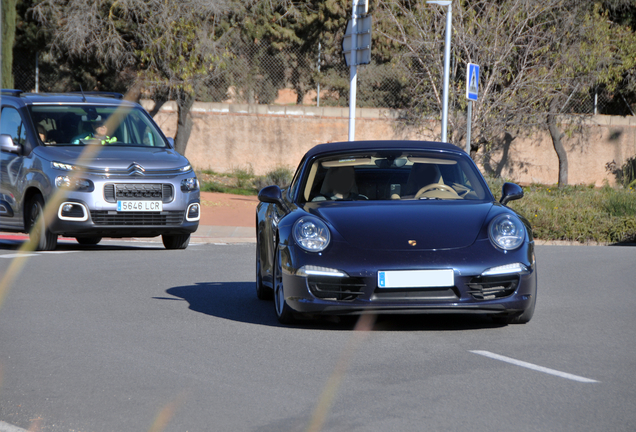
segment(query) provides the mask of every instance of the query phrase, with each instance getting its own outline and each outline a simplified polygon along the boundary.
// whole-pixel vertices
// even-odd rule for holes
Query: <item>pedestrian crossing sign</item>
[[[478,99],[478,94],[479,72],[479,65],[468,63],[467,68],[466,91],[466,97],[468,100],[475,101]]]

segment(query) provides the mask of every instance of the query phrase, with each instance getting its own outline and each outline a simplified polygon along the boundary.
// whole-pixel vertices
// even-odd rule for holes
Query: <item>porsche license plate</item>
[[[162,201],[147,201],[139,200],[123,201],[119,200],[121,201],[117,201],[117,211],[124,212],[142,211],[145,212],[158,212],[162,211]]]
[[[441,270],[420,270],[398,271],[378,271],[378,288],[419,288],[442,287],[450,287],[454,286],[454,271],[451,269],[445,269]]]

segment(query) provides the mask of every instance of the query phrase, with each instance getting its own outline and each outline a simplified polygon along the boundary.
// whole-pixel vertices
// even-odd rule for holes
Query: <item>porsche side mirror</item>
[[[505,182],[502,188],[502,196],[499,202],[503,205],[506,205],[508,202],[522,198],[524,195],[523,189],[518,185],[514,183]]]
[[[174,149],[175,147],[175,143],[174,138],[170,137],[167,137],[168,142],[171,148]]]
[[[11,153],[20,154],[21,147],[20,146],[15,144],[11,136],[7,134],[3,134],[1,135],[0,136],[0,149],[3,151]]]
[[[283,202],[282,193],[280,187],[276,185],[271,185],[273,186],[268,186],[260,190],[258,197],[259,201],[266,203],[276,204],[283,208],[285,207]]]

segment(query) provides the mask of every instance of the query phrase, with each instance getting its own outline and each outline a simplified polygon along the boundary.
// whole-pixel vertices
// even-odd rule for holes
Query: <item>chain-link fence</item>
[[[39,74],[36,74],[36,58],[27,58],[23,56],[14,57],[13,60],[13,69],[14,87],[26,91],[36,91],[36,78]]]
[[[218,69],[200,88],[196,99],[206,102],[250,103],[284,105],[335,106],[348,106],[350,69],[345,63],[340,47],[307,46],[277,47],[265,42],[257,43],[235,43]],[[362,107],[405,109],[411,107],[417,83],[408,67],[397,56],[390,61],[382,63],[372,58],[371,64],[358,67],[356,105]],[[38,56],[14,56],[13,70],[15,87],[27,91],[60,91],[77,90],[73,85],[73,71],[66,63],[46,53]],[[634,110],[620,92],[609,92],[601,86],[592,90],[573,92],[562,109],[562,113],[581,114],[634,115]]]
[[[566,102],[563,107],[562,112],[570,114],[598,114],[628,116],[635,116],[633,108],[621,92],[610,92],[602,87],[597,87],[585,92],[574,92]]]
[[[13,65],[14,88],[30,92],[64,92],[78,89],[72,87],[72,72],[64,62],[48,53],[28,55],[26,56],[22,54],[18,55],[14,52]]]
[[[324,49],[320,44],[310,47],[295,47],[280,49],[264,42],[260,43],[234,45],[222,66],[208,84],[205,91],[200,92],[199,99],[218,102],[223,101],[233,102],[287,105],[291,104],[317,106],[348,106],[350,68],[345,64],[344,56],[334,50]],[[413,86],[407,70],[396,62],[380,64],[374,61],[370,64],[358,68],[357,106],[364,107],[405,108],[408,104],[408,89]]]

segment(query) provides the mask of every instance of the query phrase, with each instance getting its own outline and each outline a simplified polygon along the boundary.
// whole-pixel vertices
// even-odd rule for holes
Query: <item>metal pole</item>
[[[356,96],[357,72],[357,66],[353,65],[350,68],[350,85],[349,108],[349,122],[348,141],[355,141],[355,118]],[[354,53],[355,51],[351,52]]]
[[[594,115],[597,115],[598,99],[598,85],[595,89],[594,102]]]
[[[321,44],[319,41],[318,52],[318,61],[317,68],[318,72],[320,72],[321,60]],[[320,105],[320,82],[318,82],[317,85],[317,107],[321,106]]]
[[[35,65],[35,92],[38,93],[39,93],[39,52],[36,52]]]
[[[449,94],[450,55],[452,22],[452,5],[450,1],[448,3],[446,26],[445,44],[444,67],[444,85],[442,123],[442,141],[447,143],[448,106]]]
[[[352,21],[351,50],[350,57],[351,61],[350,72],[350,84],[349,107],[349,122],[348,141],[355,141],[355,119],[356,97],[357,69],[357,13],[358,1],[353,0]]]
[[[2,89],[4,85],[3,86],[2,73],[2,47],[4,45],[0,43],[0,89]],[[0,35],[2,35],[2,7],[0,4]],[[1,100],[1,93],[0,95],[0,102]]]
[[[468,101],[467,122],[467,129],[466,148],[466,152],[470,155],[471,134],[472,112],[472,101],[470,100]]]
[[[452,0],[428,0],[427,4],[435,4],[448,7],[446,18],[444,65],[443,96],[442,119],[442,123],[441,127],[442,131],[442,141],[447,142],[448,107],[449,91],[450,58],[451,37],[452,23]]]

